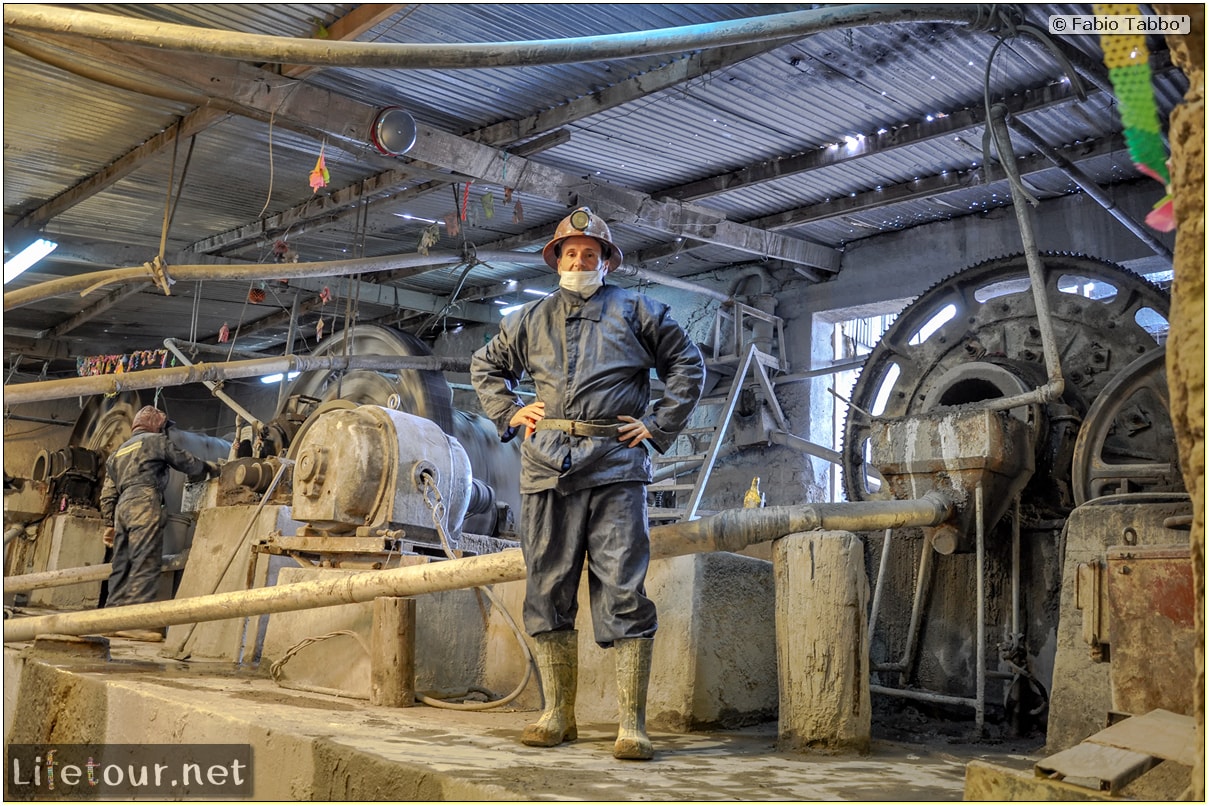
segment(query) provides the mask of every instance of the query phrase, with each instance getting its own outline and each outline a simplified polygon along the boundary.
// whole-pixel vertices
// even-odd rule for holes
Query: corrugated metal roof
[[[4,194],[7,227],[60,198],[43,230],[64,242],[61,252],[9,287],[113,265],[138,265],[156,254],[168,209],[167,253],[194,261],[272,262],[278,240],[306,263],[416,252],[425,228],[438,221],[440,237],[433,250],[537,250],[578,192],[591,198],[590,182],[659,200],[672,188],[748,169],[770,168],[770,178],[692,198],[688,207],[716,212],[739,224],[808,208],[815,219],[776,230],[779,234],[839,249],[855,240],[1006,205],[1006,185],[981,181],[982,126],[945,132],[944,117],[983,110],[988,79],[991,98],[1069,96],[1017,114],[1054,149],[1107,140],[1121,131],[1119,110],[1107,87],[1096,37],[1068,37],[1059,43],[1087,81],[1088,101],[1073,101],[1062,64],[1045,44],[1023,36],[997,48],[997,34],[950,23],[905,22],[823,31],[660,88],[661,76],[694,65],[694,52],[540,66],[445,69],[318,68],[299,80],[280,75],[272,65],[252,70],[244,85],[216,90],[244,102],[286,88],[260,119],[230,113],[175,144],[140,158],[141,150],[195,111],[198,91],[171,71],[227,76],[232,62],[164,52],[143,66],[122,66],[126,53],[148,54],[142,49],[43,36],[5,26],[14,46],[32,42],[53,52],[54,65],[6,48]],[[404,4],[363,32],[359,41],[399,44],[552,40],[745,19],[810,8],[796,4],[453,4]],[[508,203],[506,181],[481,169],[469,148],[440,165],[384,155],[321,108],[293,109],[288,102],[318,88],[376,109],[402,105],[421,126],[456,135],[557,110],[585,109],[557,124],[570,138],[526,158],[578,181],[562,198],[519,190]],[[218,329],[288,305],[246,305],[248,282],[206,282],[196,316],[192,284],[170,298],[152,290],[124,299],[105,317],[80,324],[62,338],[90,349],[125,349],[152,337],[213,339]],[[71,9],[216,30],[308,38],[376,7],[351,4],[174,4],[71,5]],[[715,279],[762,256],[721,245],[692,245],[679,254],[652,258],[647,268],[682,276],[702,274]],[[95,299],[70,296],[7,312],[4,325],[9,335],[43,331],[85,309]],[[495,260],[473,268],[459,294],[474,296],[511,280],[550,284],[546,269]],[[622,217],[613,224],[615,238],[629,258],[672,242],[677,233]],[[391,282],[444,301],[462,279],[460,267],[447,266]],[[1110,186],[1139,176],[1121,151],[1085,159],[1079,166],[1096,181]],[[1180,100],[1187,81],[1158,55],[1153,84],[1162,120]],[[938,133],[897,147],[840,160],[846,149],[909,126]],[[1049,168],[1027,179],[1044,196],[1080,192],[1068,176]],[[894,189],[951,174],[961,180],[926,197],[903,201]],[[1090,13],[1090,5],[1022,6],[1028,24],[1041,29],[1050,13]],[[358,198],[357,186],[389,169],[409,173],[404,184],[381,187]],[[314,193],[307,179],[322,151],[331,177],[328,186]],[[810,171],[777,173],[793,159],[813,159]],[[451,236],[445,220],[458,215],[461,231]],[[592,107],[621,92],[628,100]],[[264,331],[280,340],[282,326]]]

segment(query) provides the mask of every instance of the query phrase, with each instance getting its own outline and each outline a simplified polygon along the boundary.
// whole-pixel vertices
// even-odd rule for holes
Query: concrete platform
[[[996,744],[937,739],[924,746],[874,738],[869,755],[777,752],[775,723],[729,732],[680,734],[652,732],[657,757],[651,762],[622,762],[611,758],[614,723],[581,723],[579,741],[551,749],[527,748],[517,741],[524,725],[535,717],[532,710],[455,711],[426,706],[397,709],[371,706],[367,701],[282,688],[264,674],[244,672],[227,663],[164,660],[158,653],[161,646],[114,638],[105,646],[94,642],[78,650],[17,644],[5,645],[5,726],[7,743],[251,743],[255,800],[756,801],[962,801],[967,764],[975,759],[1013,769],[1029,770],[1039,757]]]

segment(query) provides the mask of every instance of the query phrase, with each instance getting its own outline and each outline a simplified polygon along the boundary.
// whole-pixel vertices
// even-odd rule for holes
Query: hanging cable
[[[499,700],[483,703],[453,703],[417,694],[417,699],[425,704],[440,708],[459,710],[486,710],[503,706],[516,698],[529,683],[535,661],[520,629],[508,610],[488,587],[476,587],[475,591],[480,591],[497,607],[515,635],[525,657],[525,670],[522,680],[513,691]],[[432,472],[422,471],[421,476],[424,500],[430,509],[434,526],[437,531],[443,550],[449,559],[456,559],[448,540],[446,520],[448,515]]]

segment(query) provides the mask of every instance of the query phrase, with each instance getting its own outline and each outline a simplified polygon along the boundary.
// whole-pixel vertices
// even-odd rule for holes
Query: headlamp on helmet
[[[550,268],[558,271],[558,260],[562,242],[567,238],[581,235],[591,237],[600,242],[602,260],[607,271],[615,270],[622,263],[622,252],[613,241],[610,230],[604,220],[595,214],[587,207],[581,207],[574,211],[560,222],[554,235],[542,250],[543,259]]]

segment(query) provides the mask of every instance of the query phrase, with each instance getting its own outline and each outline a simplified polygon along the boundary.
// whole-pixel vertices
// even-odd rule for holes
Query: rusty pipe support
[[[280,357],[211,364],[201,363],[185,366],[21,384],[5,385],[4,392],[6,406],[85,395],[115,393],[124,391],[173,386],[219,380],[243,378],[297,371],[360,369],[387,371],[402,369],[467,372],[469,368],[469,359],[428,356],[323,356],[285,355]]]
[[[992,18],[987,6],[949,5],[859,5],[819,8],[731,21],[691,25],[665,29],[554,40],[441,44],[371,43],[271,36],[188,26],[37,4],[5,4],[4,27],[126,43],[152,48],[264,63],[393,69],[468,69],[563,64],[672,53],[779,39],[795,39],[824,30],[900,22],[942,22],[984,24]]]
[[[86,635],[129,629],[161,627],[370,601],[381,596],[410,596],[522,580],[526,574],[520,549],[510,549],[496,553],[384,570],[362,572],[335,579],[323,579],[248,590],[96,610],[6,620],[4,627],[4,642],[25,641],[42,634]],[[945,495],[931,491],[921,499],[902,501],[876,501],[727,511],[695,521],[659,526],[651,528],[651,557],[662,558],[718,550],[733,551],[798,532],[820,529],[856,531],[875,530],[899,526],[936,526],[948,517],[953,505]]]

